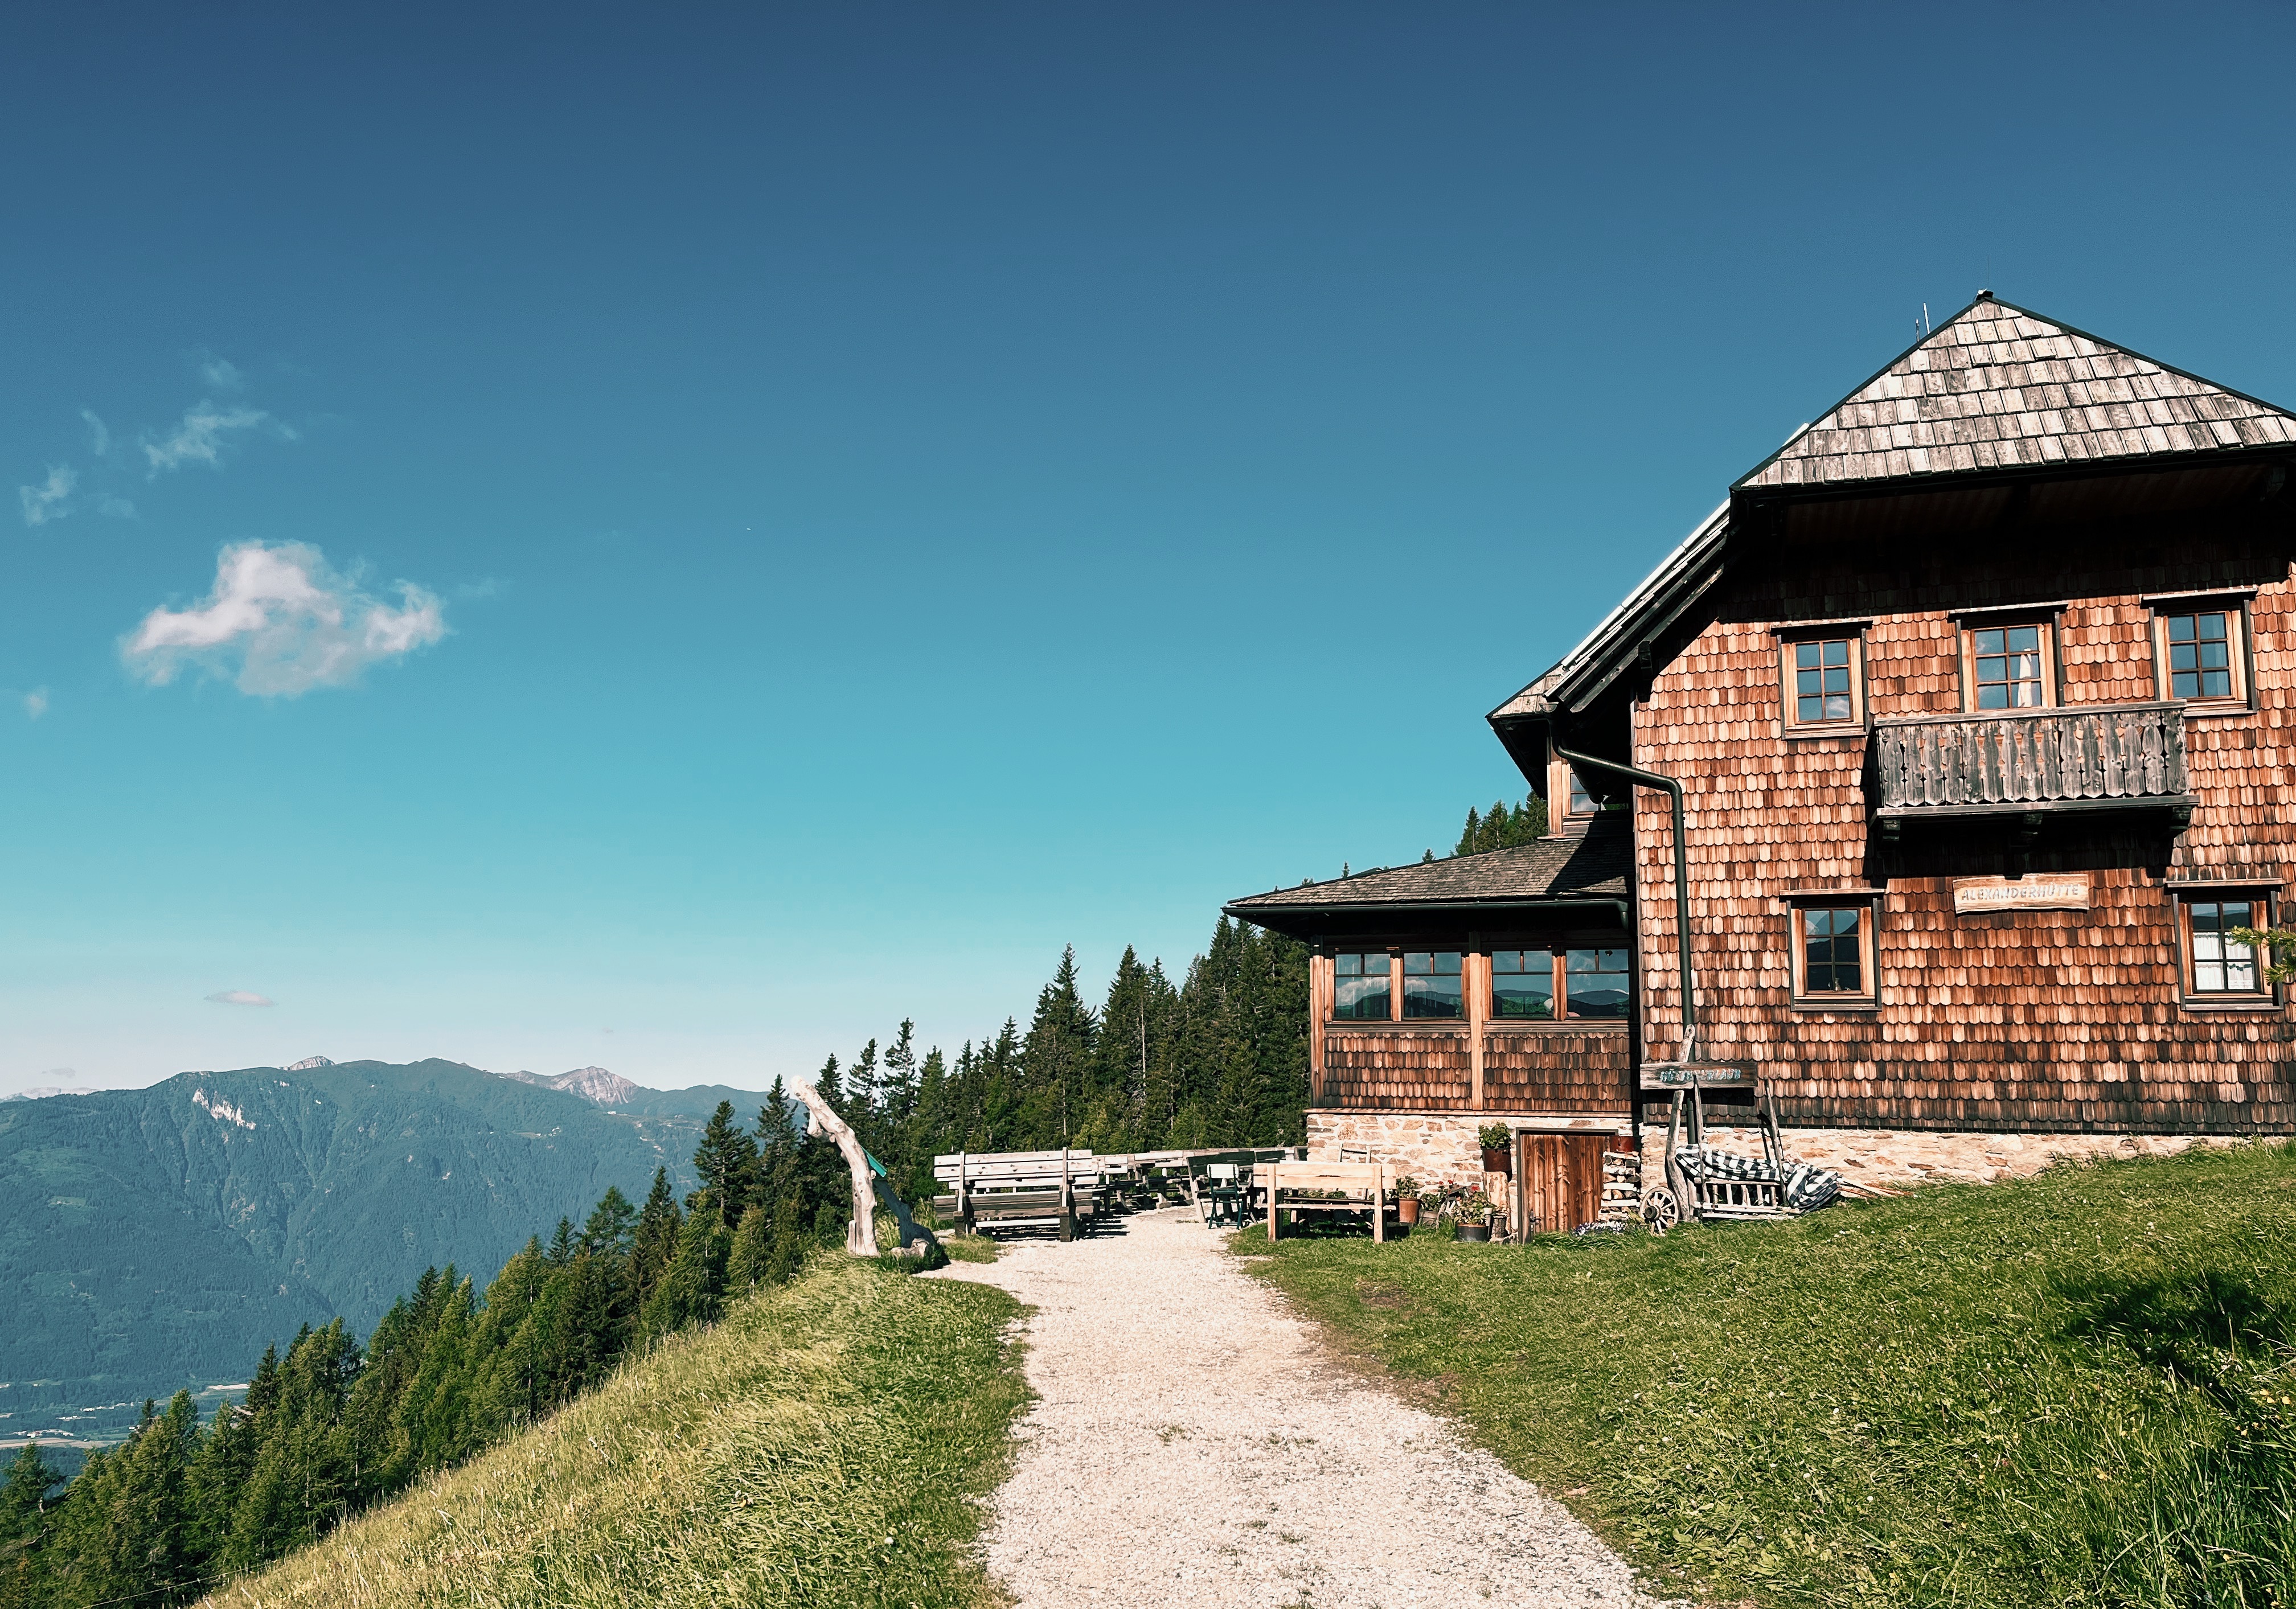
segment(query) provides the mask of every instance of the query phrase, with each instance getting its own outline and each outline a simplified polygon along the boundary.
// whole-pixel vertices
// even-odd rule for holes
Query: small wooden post
[[[1070,1242],[1075,1238],[1075,1226],[1072,1188],[1070,1173],[1068,1147],[1064,1145],[1062,1150],[1062,1174],[1060,1195],[1059,1219],[1059,1240],[1064,1243]]]
[[[1385,1211],[1384,1195],[1387,1181],[1387,1171],[1384,1164],[1380,1164],[1374,1176],[1373,1197],[1373,1224],[1374,1244],[1383,1244]]]
[[[1278,1238],[1276,1204],[1281,1163],[1272,1162],[1267,1164],[1269,1170],[1267,1191],[1267,1232],[1270,1242],[1275,1242]]]
[[[969,1234],[972,1228],[972,1219],[969,1191],[967,1172],[968,1156],[962,1149],[958,1154],[959,1170],[956,1193],[956,1216],[959,1226]]]

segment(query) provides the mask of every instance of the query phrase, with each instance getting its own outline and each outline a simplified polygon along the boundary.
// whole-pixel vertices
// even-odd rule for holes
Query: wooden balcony
[[[1974,816],[2026,816],[2089,810],[2149,810],[2170,814],[2179,830],[2188,823],[2194,800],[2187,788],[2180,701],[1874,719],[1872,749],[1876,774],[1874,816],[1888,836],[1903,821]]]

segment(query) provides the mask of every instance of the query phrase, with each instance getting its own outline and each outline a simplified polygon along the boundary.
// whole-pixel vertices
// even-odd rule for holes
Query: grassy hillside
[[[105,1430],[132,1423],[144,1397],[243,1379],[265,1345],[340,1314],[362,1334],[427,1266],[455,1262],[483,1278],[562,1214],[581,1217],[611,1184],[639,1199],[658,1164],[685,1185],[699,1121],[606,1112],[577,1096],[435,1061],[405,1066],[353,1062],[291,1073],[267,1069],[182,1075],[150,1088],[2,1104],[0,1107],[0,1429]]]
[[[1995,1186],[1935,1186],[1905,1200],[1833,1208],[1790,1224],[1686,1229],[1665,1239],[1543,1237],[1527,1248],[1463,1246],[1423,1234],[1382,1248],[1356,1239],[1286,1240],[1254,1268],[1403,1374],[1431,1381],[1510,1465],[1569,1501],[1641,1563],[1713,1598],[1782,1605],[2255,1606],[2296,1602],[2296,1153],[2279,1145],[2077,1169]]]
[[[1003,1330],[1020,1308],[994,1286],[917,1278],[893,1267],[821,1255],[798,1281],[742,1301],[713,1328],[677,1337],[554,1419],[337,1531],[316,1547],[217,1593],[210,1604],[373,1609],[464,1605],[496,1609],[745,1605],[974,1606],[995,1601],[970,1551],[982,1498],[1004,1477],[1011,1424],[1026,1395]]]

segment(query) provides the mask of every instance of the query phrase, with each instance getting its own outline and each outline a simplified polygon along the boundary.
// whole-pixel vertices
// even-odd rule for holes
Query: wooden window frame
[[[1603,809],[1599,800],[1589,794],[1592,809],[1582,811],[1573,809],[1571,802],[1573,768],[1566,761],[1550,755],[1548,768],[1548,836],[1581,835]]]
[[[2178,1000],[2183,1010],[2208,1013],[2229,1012],[2276,1013],[2285,1008],[2283,986],[2265,981],[2262,973],[2270,958],[2267,953],[2256,956],[2260,987],[2253,991],[2201,991],[2197,987],[2197,958],[2191,924],[2193,905],[2199,903],[2219,903],[2228,898],[2247,900],[2259,908],[2260,918],[2253,925],[2268,929],[2275,924],[2278,885],[2227,882],[2221,884],[2188,883],[2172,889]]]
[[[2253,650],[2246,595],[2149,599],[2156,698],[2165,702],[2174,700],[2170,647],[2168,638],[2168,622],[2172,617],[2218,613],[2225,615],[2237,640],[2227,644],[2233,694],[2228,697],[2185,699],[2185,713],[2188,718],[2255,713],[2257,707],[2254,695]]]
[[[1800,628],[1777,633],[1781,697],[1781,733],[1787,739],[1863,734],[1866,725],[1865,625],[1857,624]],[[1847,641],[1851,709],[1849,718],[1806,722],[1799,719],[1796,651],[1807,643]]]
[[[1449,1024],[1465,1025],[1472,1011],[1468,994],[1470,968],[1467,964],[1468,948],[1463,944],[1447,949],[1429,943],[1424,948],[1417,947],[1426,941],[1415,941],[1402,947],[1393,955],[1391,980],[1402,987],[1391,993],[1398,1022],[1425,1025]],[[1412,1014],[1408,1007],[1409,980],[1414,976],[1439,977],[1447,975],[1456,979],[1456,1011],[1447,1015]],[[1458,957],[1459,970],[1448,975],[1432,971],[1433,958],[1447,955]],[[1406,959],[1411,954],[1429,956],[1431,970],[1420,975],[1410,973]]]
[[[1333,964],[1331,1026],[1341,1030],[1362,1030],[1377,1023],[1399,1022],[1402,969],[1400,952],[1396,947],[1363,940],[1333,942],[1331,952]],[[1384,1018],[1365,1017],[1339,1017],[1336,1012],[1338,977],[1336,964],[1340,955],[1370,956],[1384,952],[1389,963],[1388,1013]]]
[[[2063,708],[2061,661],[2057,644],[2059,612],[2053,610],[1964,615],[1956,620],[1959,633],[1959,670],[1964,713],[1978,718],[2013,716],[2021,711],[2016,707],[1986,710],[1978,706],[1975,636],[1979,631],[2036,627],[2042,661],[2040,681],[2043,702],[2039,706],[2023,706],[2023,710]]]
[[[1484,991],[1483,1019],[1488,1027],[1505,1030],[1597,1032],[1625,1030],[1632,1022],[1640,985],[1635,948],[1629,935],[1619,934],[1597,940],[1582,936],[1516,943],[1494,940],[1483,953],[1486,957],[1510,951],[1530,953],[1545,950],[1549,956],[1550,1004],[1560,1014],[1545,1018],[1502,1017],[1497,1011],[1496,967],[1488,964],[1480,969]],[[1626,1016],[1605,1018],[1573,1018],[1569,1015],[1568,955],[1572,950],[1622,950],[1628,958],[1625,974],[1628,1010]]]
[[[1844,891],[1800,894],[1791,898],[1786,910],[1792,1008],[1807,1011],[1878,1011],[1878,933],[1881,899],[1870,894]],[[1858,943],[1862,988],[1856,991],[1811,991],[1806,982],[1805,914],[1816,909],[1858,911]]]

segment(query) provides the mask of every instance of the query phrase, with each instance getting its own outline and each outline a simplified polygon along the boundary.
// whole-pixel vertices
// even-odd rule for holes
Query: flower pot
[[[1507,1147],[1488,1148],[1482,1148],[1481,1153],[1483,1168],[1486,1172],[1501,1174],[1512,1178],[1512,1152]]]
[[[1488,1224],[1474,1225],[1461,1224],[1455,1227],[1455,1239],[1458,1241],[1487,1243],[1491,1235]]]
[[[1404,1196],[1397,1203],[1398,1222],[1406,1226],[1417,1224],[1420,1213],[1420,1203],[1416,1196]]]

